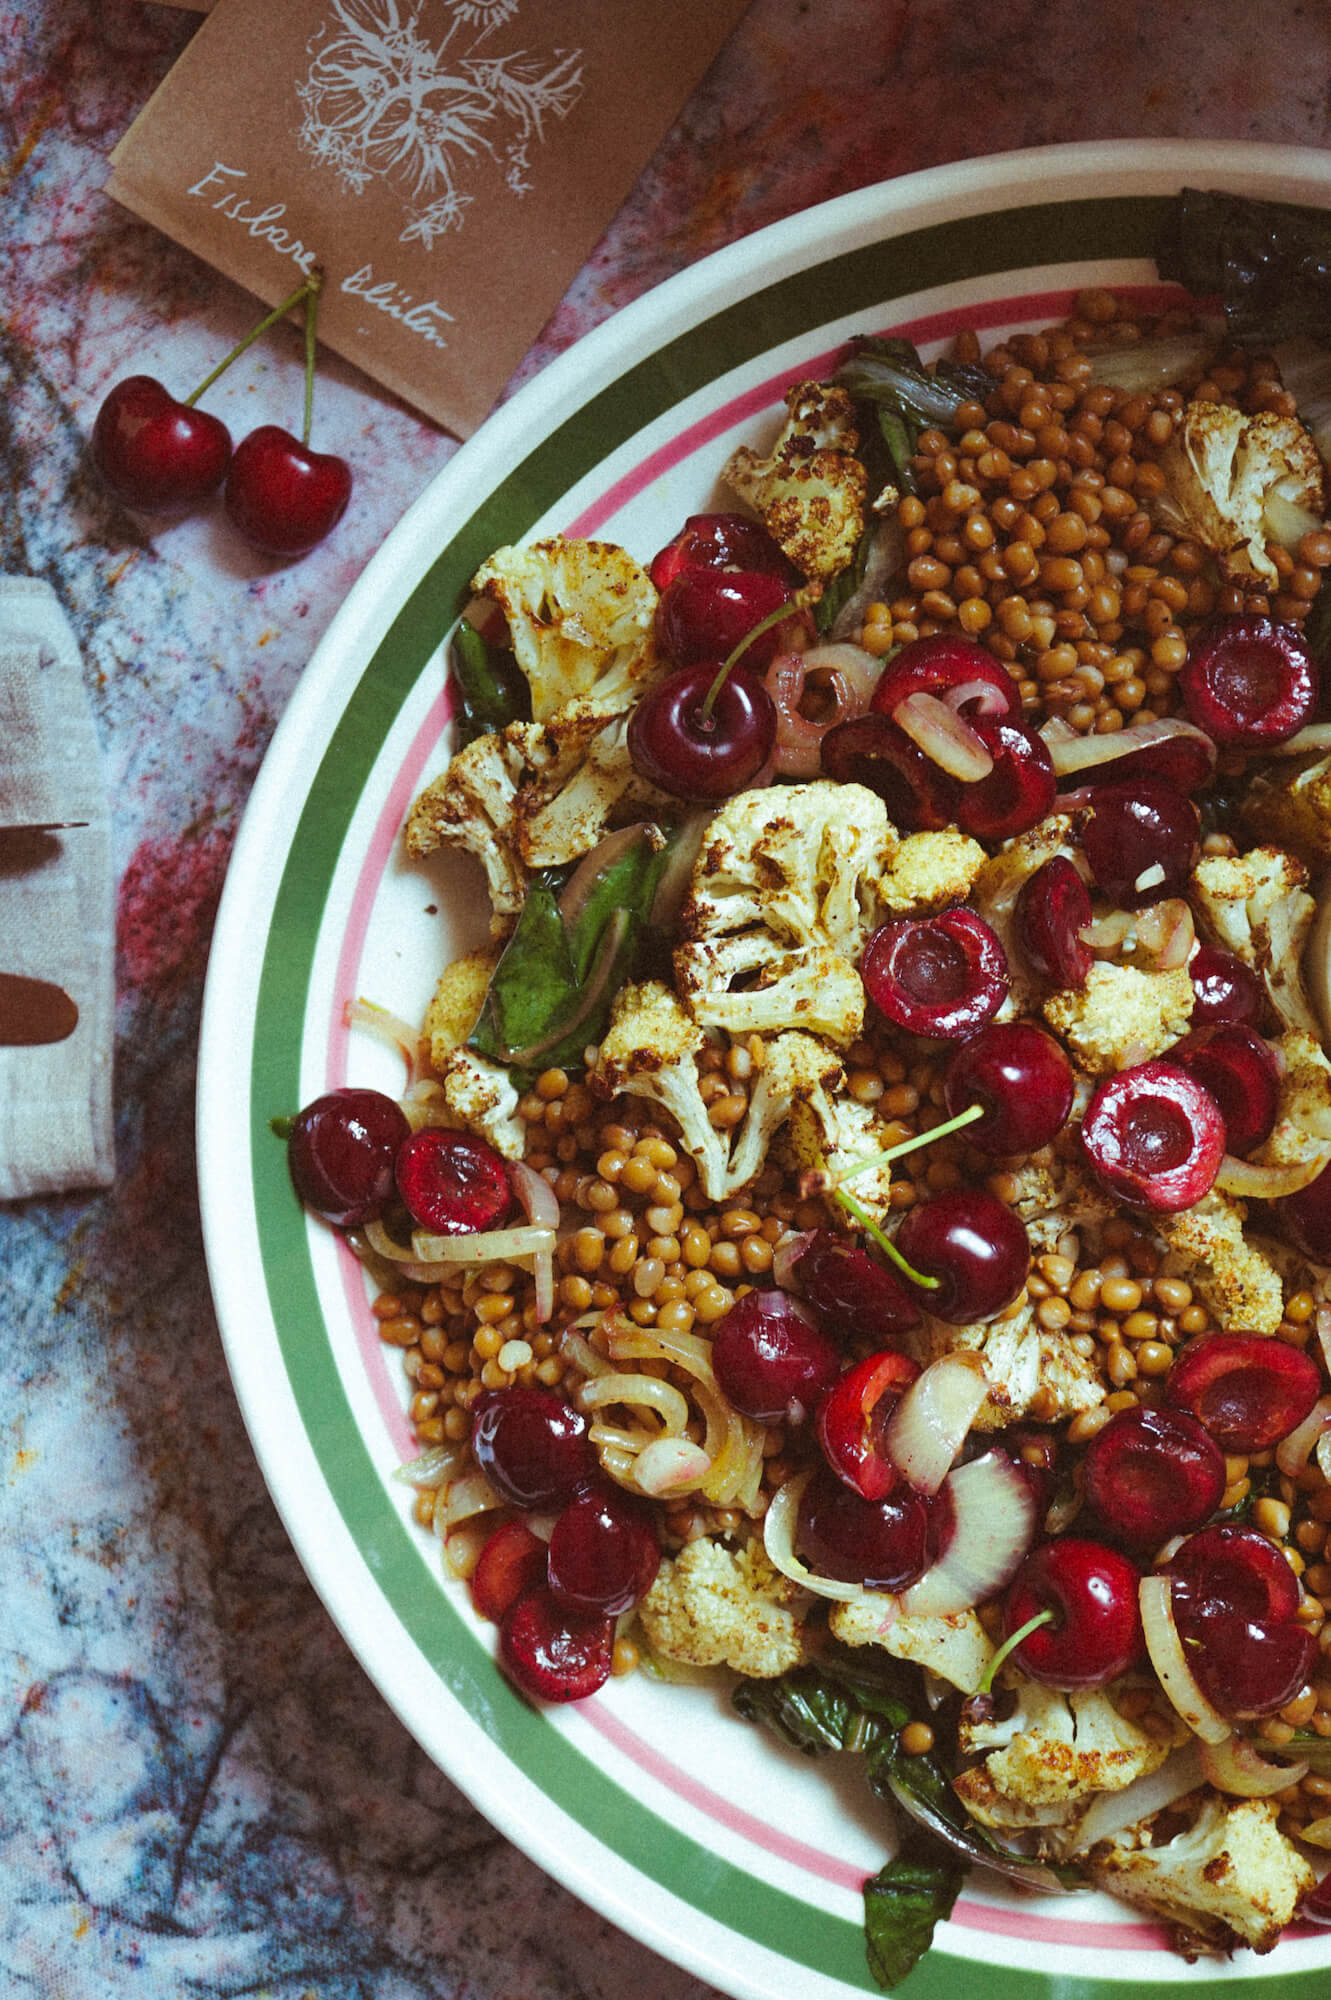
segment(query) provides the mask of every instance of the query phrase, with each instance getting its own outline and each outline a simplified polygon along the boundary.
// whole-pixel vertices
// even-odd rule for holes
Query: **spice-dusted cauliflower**
[[[899,842],[882,800],[864,786],[821,780],[739,793],[714,814],[704,833],[679,924],[686,939],[711,938],[761,925],[783,946],[828,945],[854,961],[879,918],[878,876]]]
[[[674,1559],[664,1560],[638,1614],[652,1650],[669,1659],[701,1666],[725,1665],[753,1678],[774,1678],[807,1660],[813,1649],[802,1622],[803,1594],[773,1567],[758,1542],[734,1551],[715,1539],[702,1537],[687,1544]]]
[[[1264,844],[1237,856],[1204,856],[1192,873],[1192,896],[1199,915],[1217,942],[1240,957],[1260,974],[1273,1005],[1288,1026],[1318,1037],[1320,1031],[1303,983],[1301,961],[1316,907],[1307,887],[1308,870],[1296,856]]]
[[[681,945],[674,954],[675,982],[691,1013],[702,1025],[723,1029],[733,1035],[773,1032],[794,1026],[845,1046],[862,1031],[866,996],[858,973],[848,960],[830,946],[818,944],[784,951],[766,931],[754,931]]]
[[[1090,1076],[1107,1075],[1157,1056],[1187,1032],[1196,994],[1186,966],[1151,972],[1111,961],[1098,961],[1091,964],[1083,988],[1058,990],[1044,1001],[1042,1011],[1049,1026],[1066,1041],[1079,1067]]]
[[[1270,764],[1247,783],[1239,813],[1245,825],[1260,837],[1291,849],[1319,871],[1331,862],[1331,755],[1310,760],[1297,758]]]
[[[708,1039],[671,990],[658,980],[627,986],[618,997],[588,1081],[607,1096],[622,1092],[655,1100],[674,1117],[709,1200],[725,1200],[752,1179],[762,1165],[771,1138],[796,1103],[809,1097],[823,1102],[842,1077],[841,1064],[833,1051],[813,1037],[791,1029],[770,1041],[750,1091],[748,1109],[733,1139],[712,1124],[701,1091],[698,1058]]]
[[[1224,573],[1235,581],[1256,579],[1278,588],[1278,572],[1267,550],[1267,541],[1283,539],[1277,515],[1281,502],[1314,518],[1305,527],[1321,521],[1325,499],[1322,463],[1313,439],[1298,420],[1266,411],[1250,416],[1228,405],[1192,400],[1184,407],[1177,429],[1158,461],[1168,486],[1156,505],[1163,519],[1218,555]]]
[[[506,1069],[466,1047],[455,1047],[438,1066],[446,1105],[465,1127],[487,1140],[503,1158],[522,1160],[528,1133],[518,1113],[519,1096]]]
[[[1244,1208],[1213,1188],[1199,1203],[1176,1214],[1155,1216],[1153,1224],[1170,1252],[1167,1269],[1185,1276],[1211,1309],[1220,1328],[1272,1334],[1283,1320],[1282,1279],[1267,1258],[1244,1237]]]
[[[491,932],[502,935],[525,902],[527,873],[519,848],[516,809],[518,790],[512,753],[502,734],[488,733],[477,738],[452,757],[444,774],[437,778],[415,800],[406,826],[406,848],[413,859],[423,859],[442,845],[474,854],[485,870],[492,911]]]
[[[1198,1951],[1227,1952],[1242,1944],[1259,1953],[1270,1951],[1316,1878],[1312,1869],[1277,1827],[1278,1805],[1272,1800],[1245,1799],[1233,1803],[1214,1795],[1205,1801],[1193,1825],[1160,1846],[1151,1846],[1145,1830],[1136,1828],[1092,1850],[1087,1866],[1094,1880],[1110,1893],[1147,1910],[1180,1932],[1180,1947],[1191,1956]]]
[[[838,1641],[851,1647],[879,1646],[895,1657],[918,1665],[969,1694],[978,1689],[995,1650],[973,1609],[951,1614],[912,1615],[901,1612],[897,1597],[867,1590],[856,1600],[835,1605],[829,1616],[829,1630]]]
[[[852,400],[843,389],[805,381],[786,391],[787,421],[770,454],[764,459],[747,446],[738,448],[722,471],[725,483],[758,514],[766,529],[797,569],[818,588],[850,564],[864,527],[867,473],[855,454],[859,442]]]
[[[1287,1030],[1275,1044],[1279,1073],[1276,1121],[1271,1133],[1251,1157],[1260,1165],[1280,1165],[1325,1160],[1331,1141],[1331,1064],[1318,1041],[1302,1031]]]
[[[496,603],[505,613],[516,662],[531,688],[533,721],[543,725],[575,701],[581,712],[607,718],[630,707],[656,666],[652,631],[658,594],[645,571],[618,545],[557,537],[526,547],[503,547],[492,554],[473,577],[472,590]]]
[[[477,949],[451,962],[440,977],[426,1012],[423,1029],[431,1069],[438,1074],[450,1053],[467,1039],[476,1024],[500,953],[497,947]]]
[[[1100,1405],[1106,1392],[1094,1359],[1081,1354],[1065,1330],[1043,1327],[1029,1301],[989,1321],[959,1326],[925,1315],[920,1329],[910,1336],[917,1357],[926,1363],[949,1351],[968,1350],[982,1355],[989,1390],[972,1423],[975,1431],[994,1431],[1027,1416],[1041,1422],[1062,1421]]]
[[[845,1175],[845,1192],[881,1225],[891,1219],[890,1165],[880,1162],[865,1169],[861,1164],[884,1151],[881,1125],[873,1109],[847,1096],[833,1095],[828,1090],[804,1093],[792,1106],[786,1137],[788,1149],[799,1169],[833,1180]],[[848,1170],[857,1167],[861,1170],[849,1175]]]
[[[988,857],[980,844],[956,828],[921,832],[906,836],[892,854],[878,883],[885,910],[893,916],[923,914],[966,900]]]
[[[1169,1741],[1153,1737],[1119,1714],[1105,1689],[1062,1691],[1043,1686],[1009,1669],[1003,1683],[1016,1691],[1016,1706],[1006,1719],[959,1724],[959,1747],[965,1757],[984,1753],[983,1759],[954,1780],[954,1788],[973,1817],[989,1827],[1067,1825],[1096,1794],[1117,1791],[1162,1765],[1170,1751]]]

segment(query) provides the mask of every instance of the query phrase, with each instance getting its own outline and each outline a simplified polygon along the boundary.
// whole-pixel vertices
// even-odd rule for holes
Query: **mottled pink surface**
[[[237,820],[272,729],[318,636],[384,534],[455,446],[342,363],[321,366],[316,441],[355,463],[353,509],[326,548],[285,570],[242,552],[213,510],[150,535],[87,478],[82,445],[102,395],[124,373],[150,372],[185,393],[255,318],[248,297],[100,196],[108,151],[197,25],[197,16],[132,0],[0,0],[0,521],[5,569],[49,577],[77,625],[111,776],[120,889],[116,1186],[102,1194],[17,1204],[0,1215],[0,1359],[4,1440],[4,1588],[0,1595],[0,1990],[41,2000],[162,2000],[259,1990],[280,1999],[608,1999],[699,2000],[703,1990],[593,1916],[497,1837],[408,1739],[358,1669],[306,1584],[259,1480],[228,1383],[203,1271],[192,1162],[194,1047],[209,933]],[[1237,137],[1325,146],[1331,133],[1331,17],[1319,0],[1198,0],[1164,9],[1145,0],[988,0],[756,0],[519,371],[523,380],[609,313],[698,257],[801,207],[883,177],[992,150],[1100,137]],[[301,366],[295,335],[252,349],[212,404],[235,431],[298,418]]]

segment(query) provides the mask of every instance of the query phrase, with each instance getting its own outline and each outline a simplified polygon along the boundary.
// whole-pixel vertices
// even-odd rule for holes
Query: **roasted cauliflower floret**
[[[1237,856],[1204,856],[1192,874],[1192,896],[1199,914],[1214,939],[1259,972],[1274,1007],[1288,1026],[1317,1037],[1320,1031],[1303,983],[1301,961],[1316,907],[1307,887],[1308,870],[1296,856],[1264,844]]]
[[[722,1200],[739,1191],[761,1167],[772,1136],[803,1098],[823,1100],[841,1079],[841,1065],[834,1052],[813,1037],[793,1030],[777,1035],[766,1047],[763,1064],[750,1088],[748,1112],[732,1139],[711,1124],[701,1093],[698,1060],[707,1038],[670,989],[657,980],[626,987],[617,999],[591,1075],[592,1084],[607,1095],[623,1092],[656,1100],[674,1118],[709,1200]]]
[[[1193,400],[1184,407],[1177,430],[1158,461],[1168,483],[1157,509],[1168,522],[1216,554],[1226,575],[1235,581],[1256,579],[1278,588],[1279,574],[1267,550],[1267,541],[1279,538],[1267,510],[1283,500],[1320,520],[1325,502],[1322,462],[1313,439],[1297,419],[1266,411],[1250,416],[1231,406]]]
[[[774,1032],[794,1026],[845,1046],[862,1032],[866,995],[858,973],[846,958],[826,944],[784,950],[764,931],[747,931],[736,935],[682,945],[673,955],[677,987],[694,1017],[705,1026],[724,1029],[732,1035]]]
[[[516,661],[531,689],[533,721],[543,725],[571,702],[602,718],[621,713],[633,702],[654,668],[653,623],[658,595],[648,576],[624,550],[612,544],[555,537],[526,547],[500,547],[477,571],[471,587],[504,610]]]
[[[1270,763],[1248,784],[1239,810],[1245,825],[1260,837],[1294,850],[1300,858],[1319,870],[1331,863],[1331,755],[1309,760],[1294,759]]]
[[[439,979],[428,1007],[423,1025],[431,1069],[439,1073],[450,1053],[468,1039],[478,1019],[499,954],[498,948],[482,948],[465,955],[449,965]]]
[[[714,1539],[703,1537],[687,1544],[674,1559],[665,1559],[638,1612],[651,1648],[668,1659],[701,1666],[725,1665],[754,1678],[774,1678],[807,1660],[812,1650],[802,1622],[801,1593],[771,1565],[759,1543],[735,1552]]]
[[[507,1160],[523,1159],[527,1128],[518,1114],[518,1093],[505,1069],[466,1047],[457,1047],[447,1054],[439,1068],[445,1102],[456,1118],[469,1129],[485,1139]]]
[[[867,1590],[858,1600],[836,1604],[829,1615],[829,1629],[837,1640],[851,1647],[879,1646],[895,1657],[918,1665],[967,1693],[976,1692],[995,1650],[973,1609],[946,1615],[912,1615],[902,1613],[895,1596]]]
[[[1266,1257],[1244,1238],[1244,1209],[1213,1188],[1198,1204],[1177,1214],[1154,1217],[1154,1226],[1171,1253],[1169,1268],[1186,1277],[1215,1315],[1219,1328],[1274,1333],[1284,1317],[1281,1277]]]
[[[880,798],[863,786],[821,780],[739,793],[716,813],[704,833],[681,918],[681,933],[688,939],[709,938],[761,926],[785,946],[827,945],[855,961],[881,913],[876,881],[899,841]]]
[[[1150,972],[1111,961],[1095,961],[1090,967],[1084,988],[1059,990],[1046,999],[1041,1010],[1048,1025],[1065,1040],[1079,1067],[1090,1076],[1103,1076],[1158,1056],[1187,1032],[1195,996],[1186,966]]]
[[[1147,1734],[1118,1713],[1104,1689],[1063,1691],[1047,1688],[1008,1669],[1003,1682],[1016,1690],[1016,1707],[1005,1720],[960,1724],[959,1743],[964,1756],[985,1753],[982,1760],[954,1780],[954,1788],[973,1817],[990,1827],[1068,1824],[1098,1793],[1118,1791],[1165,1762],[1170,1745]]]
[[[1094,1359],[1082,1355],[1066,1332],[1041,1325],[1030,1302],[988,1321],[959,1326],[925,1315],[921,1327],[909,1337],[918,1358],[926,1363],[949,1351],[972,1351],[981,1355],[989,1388],[971,1427],[977,1431],[997,1431],[1026,1416],[1041,1422],[1061,1421],[1100,1405],[1106,1392]]]
[[[452,757],[445,773],[433,781],[413,803],[406,827],[406,847],[412,858],[423,859],[442,845],[475,854],[485,871],[492,912],[491,931],[501,935],[520,911],[526,896],[527,871],[520,851],[517,812],[518,783],[510,750],[501,733],[479,736]]]
[[[1278,1806],[1273,1800],[1248,1799],[1232,1802],[1213,1796],[1204,1803],[1193,1826],[1157,1848],[1146,1843],[1137,1829],[1093,1849],[1087,1867],[1096,1881],[1112,1894],[1145,1909],[1180,1931],[1183,1948],[1225,1952],[1244,1944],[1259,1953],[1270,1951],[1316,1878],[1310,1866],[1277,1828]]]
[[[880,1224],[892,1216],[890,1197],[890,1166],[878,1163],[847,1176],[847,1170],[883,1151],[882,1129],[874,1109],[846,1096],[833,1096],[825,1090],[806,1092],[792,1105],[787,1134],[788,1149],[799,1169],[833,1180],[843,1174],[846,1193]]]
[[[787,421],[770,454],[764,458],[746,446],[738,448],[723,470],[723,481],[758,514],[769,534],[801,573],[818,588],[851,562],[864,527],[867,475],[856,453],[858,440],[852,399],[841,388],[805,381],[786,392]]]
[[[1284,1165],[1324,1159],[1331,1144],[1331,1066],[1319,1042],[1306,1033],[1289,1029],[1279,1039],[1275,1046],[1280,1070],[1276,1122],[1269,1136],[1252,1156],[1259,1165]]]
[[[895,850],[878,884],[885,909],[892,915],[924,914],[966,900],[988,857],[980,844],[954,828],[910,834]]]

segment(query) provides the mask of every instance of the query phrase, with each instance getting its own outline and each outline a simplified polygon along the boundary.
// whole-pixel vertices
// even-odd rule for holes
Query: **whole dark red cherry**
[[[1207,1089],[1219,1107],[1226,1129],[1226,1150],[1233,1155],[1247,1157],[1271,1135],[1279,1107],[1279,1073],[1273,1052],[1255,1030],[1235,1022],[1200,1029],[1169,1047],[1169,1061],[1180,1064]]]
[[[1087,1107],[1080,1133],[1083,1150],[1097,1179],[1108,1192],[1125,1203],[1157,1213],[1173,1213],[1195,1205],[1212,1187],[1226,1151],[1226,1128],[1216,1101],[1198,1080],[1177,1064],[1157,1060],[1124,1069],[1101,1082]]]
[[[1080,988],[1085,985],[1093,959],[1080,934],[1093,918],[1089,892],[1072,860],[1057,854],[1035,871],[1021,887],[1014,909],[1014,932],[1023,957],[1038,976],[1061,988]]]
[[[496,1229],[506,1220],[514,1201],[507,1164],[487,1142],[468,1132],[428,1126],[407,1136],[397,1150],[394,1169],[397,1188],[416,1226],[431,1235],[463,1235]]]
[[[888,1350],[869,1356],[847,1371],[824,1393],[817,1410],[815,1431],[826,1461],[836,1475],[863,1498],[874,1502],[883,1498],[897,1486],[900,1475],[886,1448],[886,1431],[892,1413],[905,1390],[920,1374],[919,1366],[900,1351]]]
[[[925,1277],[938,1279],[938,1287],[920,1292],[927,1313],[950,1323],[965,1325],[991,1318],[1016,1298],[1026,1282],[1031,1260],[1030,1244],[1023,1224],[1014,1211],[986,1189],[961,1187],[941,1191],[905,1213],[894,1241],[908,1264]]]
[[[1053,808],[1057,790],[1053,763],[1044,741],[1034,729],[1007,716],[968,716],[969,725],[993,758],[993,768],[987,777],[962,785],[957,811],[957,824],[966,833],[979,840],[996,842],[1015,837],[1040,822]]]
[[[115,385],[103,401],[94,423],[90,449],[93,462],[105,485],[127,506],[149,512],[164,512],[198,504],[222,484],[232,452],[230,433],[217,417],[176,399],[157,379],[144,375],[134,375]]]
[[[738,1412],[758,1422],[773,1423],[810,1413],[820,1393],[838,1378],[842,1358],[840,1348],[786,1292],[773,1288],[747,1292],[715,1323],[712,1336],[712,1363],[721,1392]]]
[[[310,551],[328,535],[344,515],[352,492],[352,472],[345,460],[333,454],[317,452],[277,425],[257,427],[235,449],[226,478],[224,504],[230,522],[251,545],[267,554],[292,560]]]
[[[1020,698],[1015,681],[991,652],[974,640],[946,634],[934,634],[907,643],[889,659],[876,686],[871,704],[873,712],[890,717],[898,705],[911,694],[927,693],[943,700],[951,696],[960,713],[973,722],[978,714],[1020,716]]]
[[[962,788],[886,715],[869,713],[834,724],[824,732],[820,746],[820,760],[824,775],[839,782],[860,784],[882,798],[892,823],[908,831],[938,831],[955,824]]]
[[[522,1693],[537,1702],[561,1703],[588,1698],[609,1678],[613,1654],[615,1626],[613,1618],[596,1610],[581,1610],[560,1601],[548,1587],[539,1587],[519,1595],[500,1625],[499,1662]]]
[[[323,1095],[301,1110],[293,1121],[288,1138],[288,1165],[296,1192],[305,1205],[337,1226],[350,1226],[379,1218],[394,1189],[394,1161],[411,1128],[398,1102],[375,1090],[348,1087]]]
[[[682,570],[662,593],[655,611],[655,633],[663,654],[681,668],[726,660],[756,626],[790,600],[790,590],[783,575],[770,571],[690,568]],[[743,667],[760,676],[789,639],[786,620],[782,620],[755,637],[742,656]]]
[[[1283,1235],[1307,1256],[1318,1262],[1331,1264],[1331,1168],[1325,1168],[1310,1184],[1294,1193],[1280,1198],[1272,1204]]]
[[[482,1390],[471,1406],[472,1422],[471,1449],[478,1468],[507,1503],[525,1510],[540,1511],[563,1507],[597,1477],[598,1463],[584,1415],[554,1391],[533,1385],[514,1384],[500,1389]]]
[[[694,568],[740,571],[770,571],[794,587],[798,578],[780,548],[759,523],[748,516],[732,511],[689,516],[676,536],[656,554],[649,566],[649,576],[658,593],[663,593],[680,572]]]
[[[1220,745],[1259,749],[1284,742],[1315,714],[1319,691],[1318,668],[1301,630],[1295,626],[1252,615],[1216,617],[1193,634],[1177,683],[1190,717]]]
[[[829,1466],[819,1465],[810,1477],[798,1507],[795,1540],[798,1553],[816,1574],[885,1591],[900,1590],[921,1575],[930,1560],[928,1500],[904,1485],[877,1501],[867,1500],[836,1476]]]
[[[760,677],[741,662],[730,669],[709,711],[704,713],[706,701],[722,670],[719,662],[711,661],[680,668],[640,700],[631,716],[626,737],[633,768],[650,783],[674,797],[710,802],[722,801],[745,787],[767,763],[775,743],[777,727],[776,707]]]
[[[1257,973],[1236,955],[1217,947],[1202,945],[1194,952],[1187,966],[1195,994],[1191,1020],[1193,1028],[1233,1024],[1259,1029],[1265,1013],[1265,989]]]
[[[1140,1406],[1117,1412],[1088,1444],[1082,1467],[1084,1498],[1111,1534],[1144,1553],[1158,1547],[1167,1537],[1200,1528],[1219,1507],[1226,1485],[1225,1455],[1201,1424],[1181,1410]]]
[[[1245,1454],[1274,1447],[1309,1415],[1321,1392],[1321,1369],[1309,1353],[1270,1336],[1234,1331],[1198,1335],[1179,1350],[1165,1380],[1165,1401],[1194,1415],[1225,1452]]]
[[[981,1105],[984,1115],[965,1128],[968,1139],[986,1153],[1000,1155],[1034,1151],[1051,1142],[1064,1125],[1072,1106],[1076,1081],[1065,1050],[1049,1035],[1029,1021],[990,1022],[957,1046],[947,1071],[944,1086],[946,1110],[954,1118],[972,1106]]]
[[[894,918],[874,931],[863,952],[861,975],[870,998],[887,1020],[908,1032],[937,1039],[959,1039],[973,1032],[997,1012],[1008,992],[1008,968],[1001,941],[986,921],[968,908],[959,905],[928,918]]]
[[[1003,1632],[1008,1638],[1044,1610],[1054,1613],[1052,1619],[1029,1633],[1010,1656],[1023,1673],[1046,1685],[1062,1689],[1092,1688],[1116,1679],[1136,1663],[1144,1647],[1138,1600],[1140,1574],[1135,1564],[1119,1551],[1089,1539],[1067,1536],[1039,1545],[1024,1560],[1004,1599]]]
[[[1082,832],[1082,846],[1096,884],[1110,900],[1122,909],[1135,909],[1162,899],[1185,895],[1198,847],[1198,818],[1190,798],[1165,785],[1138,780],[1133,783],[1095,785],[1092,795],[1092,809]]]
[[[1214,1523],[1187,1537],[1164,1566],[1173,1581],[1172,1600],[1176,1625],[1185,1636],[1191,1631],[1194,1617],[1204,1612],[1266,1622],[1289,1621],[1296,1616],[1300,1601],[1299,1583],[1279,1546],[1258,1530],[1237,1523]]]
[[[826,1228],[819,1228],[794,1264],[795,1277],[802,1295],[824,1329],[845,1343],[861,1337],[877,1343],[910,1330],[920,1322],[919,1304],[893,1272],[858,1245]]]
[[[1308,1683],[1318,1656],[1317,1636],[1305,1625],[1292,1620],[1263,1620],[1223,1614],[1204,1606],[1190,1616],[1187,1643],[1188,1662],[1202,1692],[1222,1714],[1245,1720],[1277,1712],[1293,1700]]]
[[[659,1567],[660,1551],[646,1512],[618,1489],[598,1486],[584,1491],[566,1505],[556,1519],[548,1547],[548,1581],[560,1603],[617,1617],[630,1609],[649,1592]]]

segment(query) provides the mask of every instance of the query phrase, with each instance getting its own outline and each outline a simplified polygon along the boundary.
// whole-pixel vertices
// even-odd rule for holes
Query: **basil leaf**
[[[455,703],[455,740],[459,748],[481,735],[500,730],[513,720],[531,720],[531,691],[510,650],[491,647],[465,619],[456,628],[450,650],[450,673]]]
[[[945,1859],[914,1859],[902,1853],[864,1884],[866,1956],[870,1971],[880,1986],[890,1991],[898,1986],[929,1948],[938,1922],[950,1914],[965,1877],[963,1868]]]
[[[542,1043],[575,1008],[578,983],[554,889],[548,881],[536,880],[531,883],[514,931],[494,971],[481,1012],[467,1045],[501,1063],[513,1062],[516,1052]],[[556,1052],[550,1056],[551,1066],[559,1060]]]

